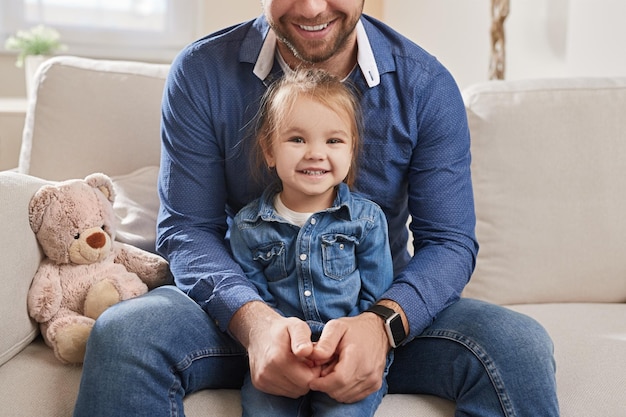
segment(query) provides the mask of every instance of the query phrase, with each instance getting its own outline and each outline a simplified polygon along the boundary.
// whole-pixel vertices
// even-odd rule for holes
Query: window
[[[88,56],[154,60],[170,60],[186,44],[197,38],[199,34],[202,0],[0,0],[2,11],[0,15],[0,28],[4,37],[20,29],[27,29],[41,23],[59,31],[64,44],[68,45],[68,54]]]

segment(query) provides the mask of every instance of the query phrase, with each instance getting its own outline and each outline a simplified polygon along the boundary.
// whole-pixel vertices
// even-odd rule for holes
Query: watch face
[[[389,320],[389,327],[391,331],[393,338],[394,342],[396,346],[402,342],[406,336],[401,317],[397,314]]]

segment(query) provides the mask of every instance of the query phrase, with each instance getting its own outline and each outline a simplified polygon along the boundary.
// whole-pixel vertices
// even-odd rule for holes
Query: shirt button
[[[313,225],[315,225],[317,220],[315,220],[317,219],[313,217],[312,219],[311,217],[310,223]]]
[[[307,255],[305,254],[301,254],[299,257],[301,261],[305,261],[307,259]]]
[[[305,290],[304,293],[304,294],[306,297],[310,297],[312,294],[313,293],[309,290]]]

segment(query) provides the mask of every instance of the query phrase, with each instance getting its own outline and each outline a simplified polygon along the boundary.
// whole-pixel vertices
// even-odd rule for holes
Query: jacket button
[[[301,254],[299,257],[301,261],[305,261],[307,259],[307,255],[305,254]]]

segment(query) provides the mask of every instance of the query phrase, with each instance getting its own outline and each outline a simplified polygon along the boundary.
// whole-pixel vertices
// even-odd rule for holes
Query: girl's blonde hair
[[[350,121],[352,133],[352,159],[348,174],[344,180],[349,186],[353,186],[355,179],[362,127],[361,111],[359,102],[354,90],[346,83],[325,71],[318,69],[300,69],[285,75],[270,86],[262,98],[256,122],[256,146],[255,153],[257,170],[268,169],[265,158],[266,152],[270,150],[276,132],[282,128],[287,117],[299,96],[306,96],[331,109],[343,117]]]

